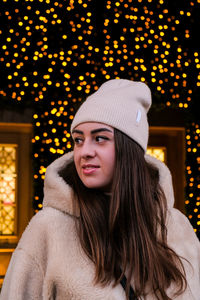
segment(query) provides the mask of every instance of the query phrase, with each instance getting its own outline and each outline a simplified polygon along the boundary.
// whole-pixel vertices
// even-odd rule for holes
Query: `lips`
[[[97,165],[91,164],[84,164],[82,167],[83,172],[86,176],[87,175],[94,173],[97,169],[101,168]]]

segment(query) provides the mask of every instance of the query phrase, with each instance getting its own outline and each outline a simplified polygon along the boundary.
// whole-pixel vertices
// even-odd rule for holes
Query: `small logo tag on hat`
[[[138,109],[136,119],[137,124],[139,124],[139,123],[141,119],[141,111],[142,110]]]

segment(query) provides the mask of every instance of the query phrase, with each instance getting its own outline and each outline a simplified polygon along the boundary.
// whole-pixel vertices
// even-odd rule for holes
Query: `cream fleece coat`
[[[74,215],[72,202],[73,200],[73,191],[57,173],[65,164],[73,159],[73,153],[71,152],[54,161],[47,169],[44,187],[44,208],[34,216],[27,227],[12,256],[5,278],[0,298],[2,300],[85,300],[125,300],[125,294],[123,289],[120,284],[113,288],[111,284],[105,287],[98,285],[94,285],[93,280],[95,269],[93,264],[84,253],[80,245],[75,228],[75,220],[78,216]],[[164,190],[168,201],[168,244],[180,255],[186,258],[191,263],[184,262],[188,284],[187,290],[181,296],[172,299],[183,300],[200,300],[200,244],[187,218],[177,210],[173,208],[174,198],[171,177],[169,170],[164,164],[153,158],[146,156],[148,161],[157,166],[160,176],[160,183]],[[149,293],[144,300],[151,300],[156,297]],[[174,286],[170,286],[168,293],[171,295]]]

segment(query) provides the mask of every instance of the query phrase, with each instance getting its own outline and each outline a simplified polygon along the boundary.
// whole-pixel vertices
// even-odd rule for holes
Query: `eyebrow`
[[[113,131],[107,128],[97,128],[99,129],[95,129],[91,131],[91,135],[92,134],[98,133],[104,131],[113,133]],[[84,134],[83,131],[75,129],[72,131],[72,135],[73,133],[82,134],[83,135]]]

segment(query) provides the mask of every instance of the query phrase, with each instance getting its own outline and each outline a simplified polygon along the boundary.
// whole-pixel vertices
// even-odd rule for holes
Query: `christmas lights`
[[[0,14],[1,18],[0,35],[1,42],[0,55],[0,69],[1,75],[0,90],[2,105],[9,102],[11,107],[15,101],[19,106],[30,107],[34,109],[33,121],[34,129],[33,145],[35,170],[34,179],[35,185],[34,206],[36,213],[42,206],[42,187],[47,165],[56,158],[72,148],[70,133],[70,124],[75,112],[81,101],[89,94],[95,91],[101,83],[112,78],[125,78],[144,81],[149,85],[152,91],[155,106],[172,107],[198,114],[192,108],[197,101],[200,85],[200,54],[193,28],[195,23],[199,25],[198,19],[200,6],[200,1],[178,1],[179,5],[175,7],[166,0],[111,1],[83,0],[74,1],[30,0],[21,1],[17,0],[2,0]],[[198,119],[194,117],[188,124],[186,132],[186,147],[187,153],[186,172],[187,176],[186,203],[189,218],[196,232],[200,230],[200,200],[199,196],[200,186],[200,160],[199,156],[200,134]]]

